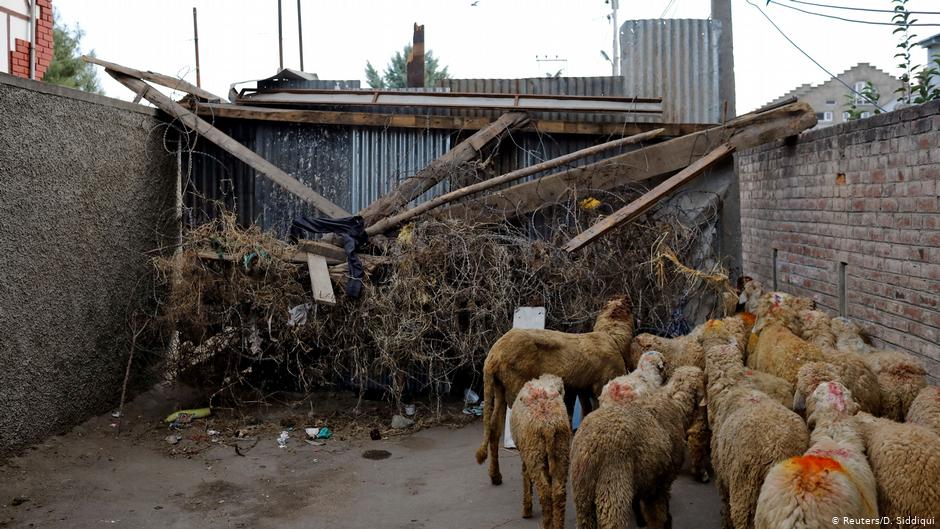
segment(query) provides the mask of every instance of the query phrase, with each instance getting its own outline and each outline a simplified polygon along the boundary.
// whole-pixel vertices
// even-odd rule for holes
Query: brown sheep
[[[542,512],[542,529],[564,529],[566,489],[570,445],[572,433],[563,397],[564,393],[563,381],[555,375],[546,374],[525,384],[514,402],[510,423],[511,432],[522,460],[523,504],[523,518],[532,517],[532,486],[536,487]]]
[[[800,417],[764,393],[753,388],[745,376],[741,350],[730,344],[710,348],[706,353],[708,417],[712,431],[712,456],[719,492],[723,501],[723,527],[746,529],[753,527],[754,514],[761,486],[768,471],[777,462],[803,453],[807,449],[809,435],[805,424]]]
[[[599,406],[614,405],[627,405],[643,395],[663,385],[665,366],[665,362],[662,354],[656,351],[648,351],[641,355],[637,368],[629,374],[617,377],[609,381],[602,389],[599,399]]]
[[[561,377],[568,391],[592,391],[596,398],[607,381],[626,372],[625,362],[632,338],[633,320],[628,301],[624,298],[617,298],[607,303],[597,319],[592,332],[577,334],[537,329],[512,329],[495,342],[484,361],[483,377],[484,387],[483,440],[476,452],[476,460],[480,465],[490,456],[488,473],[493,484],[498,486],[502,481],[498,461],[499,442],[505,422],[506,403],[515,401],[516,395],[527,381],[547,373]]]
[[[878,519],[876,487],[875,478],[866,457],[864,444],[853,416],[858,410],[858,405],[851,399],[851,392],[840,383],[831,381],[819,384],[809,398],[809,423],[813,430],[811,435],[812,445],[805,454],[779,462],[770,470],[762,486],[755,514],[755,529],[775,529],[779,528],[802,529],[829,527],[833,525],[832,520],[844,517]]]
[[[824,360],[824,356],[820,348],[798,337],[786,326],[782,323],[774,321],[764,327],[758,335],[754,349],[747,357],[747,366],[774,375],[795,384],[800,367],[807,362]]]
[[[669,508],[669,493],[671,486],[683,463],[685,434],[703,393],[703,374],[696,367],[679,367],[667,385],[625,406],[603,406],[585,418],[578,429],[572,445],[571,462],[572,483],[578,528],[627,528],[631,507],[637,504],[650,529],[671,527]]]
[[[831,328],[837,339],[837,347],[841,352],[855,352],[875,376],[881,392],[881,416],[897,421],[903,420],[912,402],[922,388],[926,387],[926,370],[913,356],[897,351],[876,349],[865,342],[861,335],[861,328],[848,318],[838,317],[831,320]]]
[[[929,386],[922,389],[917,396],[912,402],[907,412],[906,418],[906,422],[919,425],[929,429],[940,435],[940,387]]]
[[[759,281],[751,280],[744,283],[740,291],[739,303],[744,305],[744,310],[752,313],[756,313],[759,300],[767,292],[765,286]]]
[[[878,508],[881,515],[890,518],[890,523],[881,527],[908,527],[927,526],[924,522],[904,522],[905,517],[932,519],[931,526],[940,518],[940,441],[940,436],[920,425],[896,422],[886,418],[877,418],[865,413],[859,413],[856,417],[871,466],[877,482]]]

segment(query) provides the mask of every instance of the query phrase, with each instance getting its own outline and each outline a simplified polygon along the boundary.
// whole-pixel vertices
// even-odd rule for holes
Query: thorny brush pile
[[[587,218],[541,232],[539,241],[529,237],[530,227],[420,219],[382,247],[369,248],[374,254],[387,256],[389,263],[371,272],[359,300],[339,295],[335,306],[312,303],[307,266],[290,260],[297,248],[256,227],[240,228],[230,213],[185,232],[180,253],[154,259],[167,296],[157,319],[164,330],[178,330],[179,340],[169,367],[173,374],[195,382],[218,397],[239,400],[250,390],[254,399],[281,389],[307,391],[315,387],[329,386],[381,391],[399,403],[404,393],[428,391],[438,397],[449,392],[458,377],[476,377],[491,344],[511,327],[514,308],[521,306],[545,306],[548,328],[577,332],[589,330],[601,305],[614,294],[626,293],[632,298],[639,329],[668,329],[674,308],[687,298],[702,297],[716,300],[713,313],[720,314],[719,292],[728,287],[718,260],[708,274],[663,261],[689,257],[701,227],[684,226],[675,215],[660,216],[656,223],[625,227],[571,256],[557,248],[592,220]],[[306,323],[289,325],[289,309],[309,303]],[[234,256],[232,261],[200,259],[199,250]]]

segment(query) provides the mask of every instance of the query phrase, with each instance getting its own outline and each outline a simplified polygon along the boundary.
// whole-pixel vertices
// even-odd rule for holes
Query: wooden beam
[[[370,236],[385,232],[421,214],[469,195],[550,169],[617,147],[638,143],[652,139],[663,133],[663,128],[639,134],[593,146],[580,150],[471,185],[456,190],[434,198],[400,214],[385,218],[368,227],[366,231]]]
[[[595,163],[555,173],[446,208],[433,215],[442,218],[464,218],[487,222],[496,222],[531,212],[547,204],[561,202],[570,197],[582,198],[595,190],[608,190],[631,183],[666,175],[686,167],[709,152],[726,143],[735,149],[740,150],[797,134],[814,126],[817,122],[814,111],[806,103],[798,102],[761,113],[745,114],[721,126],[676,138]]]
[[[289,192],[312,205],[326,215],[332,217],[341,217],[350,216],[347,212],[304,184],[210,124],[198,117],[143,81],[123,73],[107,69],[107,73],[133,91],[146,99],[165,112],[177,119],[187,127],[211,141],[237,158],[241,160]]]
[[[308,269],[313,296],[315,300],[329,304],[335,304],[336,300],[331,281],[329,269],[327,265],[326,258],[320,255],[312,254],[308,254],[307,259]]]
[[[589,228],[574,237],[563,248],[570,253],[576,251],[615,227],[635,219],[671,192],[694,178],[713,165],[733,152],[734,148],[726,144],[722,144],[689,166],[622,208],[597,222]]]
[[[185,106],[202,117],[212,119],[218,118],[332,125],[368,126],[386,128],[403,128],[456,130],[479,130],[493,122],[493,118],[482,116],[459,116],[395,114],[349,111],[331,111],[275,108],[213,103],[193,103]],[[614,122],[587,122],[556,120],[534,119],[518,129],[548,134],[570,134],[608,136],[628,136],[660,128],[664,129],[662,136],[672,137],[701,131],[715,126],[711,124],[667,124],[624,121]]]
[[[144,71],[131,68],[99,59],[88,55],[82,55],[83,61],[105,67],[107,69],[140,79],[145,80],[176,90],[181,91],[211,102],[217,102],[222,100],[221,97],[189,83],[184,80],[174,77],[150,71]]]
[[[297,242],[298,247],[302,252],[312,253],[324,256],[327,260],[328,264],[332,265],[346,262],[347,258],[344,249],[338,246],[321,241],[304,239]]]
[[[476,158],[484,147],[499,138],[509,130],[529,120],[527,114],[519,112],[508,112],[488,126],[478,131],[465,140],[461,142],[414,175],[400,182],[398,186],[363,209],[359,213],[368,225],[392,214],[450,175],[457,164],[468,162]]]

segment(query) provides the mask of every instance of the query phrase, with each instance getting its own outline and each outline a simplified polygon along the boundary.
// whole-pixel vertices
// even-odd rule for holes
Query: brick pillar
[[[53,40],[53,14],[51,0],[35,0],[40,13],[36,20],[36,70],[35,75],[36,79],[41,80],[45,72],[51,63],[54,45]],[[16,38],[14,42],[14,48],[10,53],[10,73],[18,77],[29,78],[30,62],[30,41],[25,39]]]

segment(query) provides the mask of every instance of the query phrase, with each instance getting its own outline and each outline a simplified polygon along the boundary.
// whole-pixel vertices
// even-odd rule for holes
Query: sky
[[[602,0],[301,0],[305,71],[317,73],[321,79],[361,79],[365,85],[364,68],[368,60],[379,69],[386,65],[390,56],[410,41],[414,22],[425,25],[425,43],[455,77],[507,78],[541,76],[564,67],[563,76],[611,75],[610,64],[599,51],[611,54],[613,26],[607,18],[611,7]],[[278,70],[277,0],[52,0],[61,21],[85,30],[82,51],[94,50],[99,58],[131,67],[182,77],[195,84],[192,8],[198,8],[202,87],[224,97],[232,83],[269,77]],[[781,36],[757,9],[762,9],[793,41],[829,71],[836,74],[865,61],[896,75],[900,72],[895,63],[897,36],[892,34],[893,27],[844,22],[806,14],[763,0],[732,0],[735,74],[738,113],[750,111],[802,84],[824,82],[829,76]],[[708,18],[710,0],[620,0],[619,19]],[[283,0],[284,66],[299,68],[296,0]],[[777,0],[781,4],[852,18],[890,23],[890,13],[836,10]],[[892,9],[891,0],[805,0],[818,3],[877,9]],[[99,77],[107,96],[131,100],[131,92],[100,71]],[[919,40],[940,32],[940,15],[919,15],[919,21],[939,26],[914,28]],[[908,0],[908,10],[940,11],[940,0]],[[927,52],[917,47],[913,62],[924,63]]]

